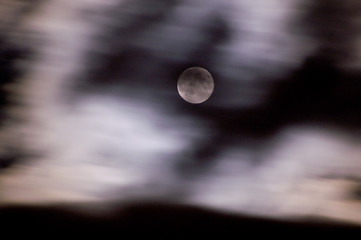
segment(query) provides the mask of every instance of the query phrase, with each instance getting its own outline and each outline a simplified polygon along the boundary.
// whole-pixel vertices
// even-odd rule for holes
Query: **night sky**
[[[361,33],[360,16],[361,4],[352,0],[340,1],[272,0],[257,1],[235,0],[230,2],[193,0],[78,0],[53,0],[26,2],[0,1],[0,206],[1,226],[26,226],[41,225],[57,231],[61,225],[69,229],[120,230],[203,230],[207,229],[237,231],[246,226],[250,232],[260,229],[268,231],[357,231],[361,223]],[[215,83],[214,91],[208,100],[200,104],[192,104],[183,100],[177,91],[177,80],[185,69],[196,66],[203,67],[211,73]]]

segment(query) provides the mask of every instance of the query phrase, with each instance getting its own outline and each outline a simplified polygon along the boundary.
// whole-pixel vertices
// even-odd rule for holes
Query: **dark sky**
[[[361,100],[359,34],[358,18],[361,5],[354,1],[305,1],[293,2],[272,0],[259,2],[237,1],[233,3],[177,0],[97,1],[68,1],[48,0],[36,4],[4,2],[0,4],[1,12],[9,10],[17,14],[5,15],[0,38],[0,118],[0,204],[23,204],[96,203],[112,210],[111,201],[117,202],[116,208],[126,202],[151,201],[193,206],[226,213],[286,219],[295,218],[328,218],[339,221],[361,223],[360,187],[361,157]],[[177,80],[184,70],[195,65],[211,71],[216,86],[210,99],[201,104],[188,104],[177,93]],[[17,208],[0,211],[21,213]],[[187,208],[185,212],[199,211]]]

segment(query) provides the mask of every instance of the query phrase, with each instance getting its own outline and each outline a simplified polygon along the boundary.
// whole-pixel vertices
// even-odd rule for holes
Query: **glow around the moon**
[[[199,67],[192,67],[185,70],[180,76],[178,80],[177,87],[179,95],[186,101],[190,103],[197,104],[204,102],[212,95],[214,88],[214,81],[212,76],[206,69]]]

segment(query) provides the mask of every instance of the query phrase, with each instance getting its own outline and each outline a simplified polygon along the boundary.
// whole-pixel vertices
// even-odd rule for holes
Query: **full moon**
[[[197,104],[205,102],[212,95],[214,88],[214,82],[213,78],[209,72],[205,69],[200,67],[192,67],[185,70],[180,76],[177,83],[177,87],[179,95],[186,101],[193,104]]]

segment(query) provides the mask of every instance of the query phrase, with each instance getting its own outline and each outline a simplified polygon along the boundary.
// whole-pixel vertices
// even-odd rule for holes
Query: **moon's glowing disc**
[[[192,67],[185,70],[180,76],[178,80],[177,87],[179,95],[186,101],[190,103],[197,104],[204,102],[212,95],[214,88],[214,82],[213,78],[209,72],[205,69],[200,67]]]

